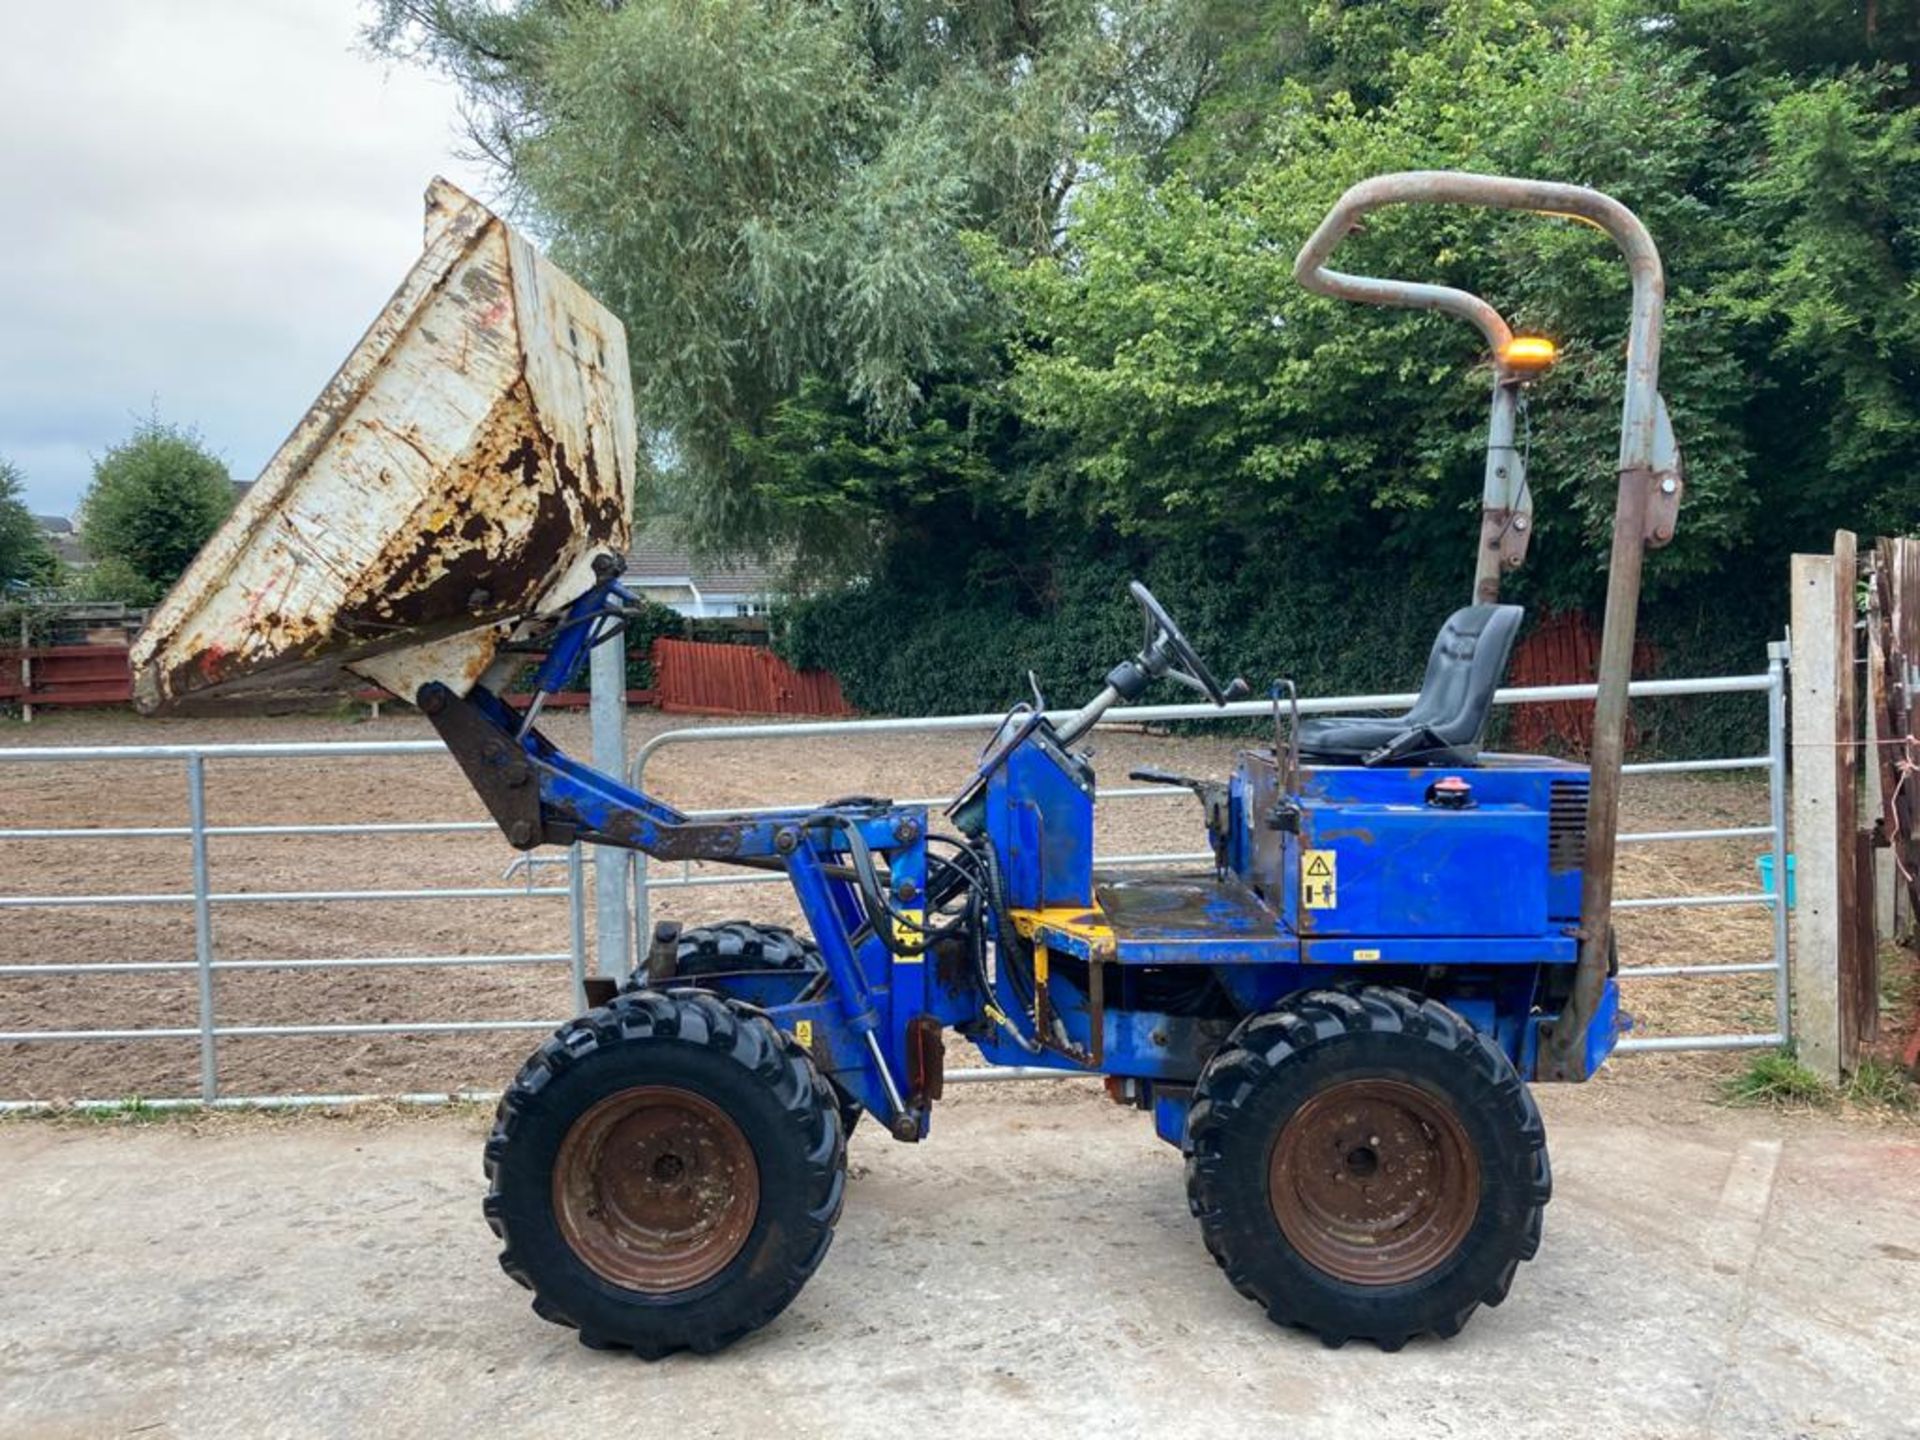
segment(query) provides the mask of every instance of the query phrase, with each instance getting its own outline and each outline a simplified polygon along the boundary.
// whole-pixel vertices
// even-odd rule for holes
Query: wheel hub
[[[1453,1108],[1438,1097],[1398,1079],[1368,1078],[1337,1083],[1317,1093],[1290,1116],[1273,1145],[1269,1161],[1269,1202],[1285,1238],[1309,1263],[1340,1280],[1359,1285],[1401,1285],[1431,1271],[1452,1255],[1468,1234],[1478,1210],[1481,1184],[1477,1156]]]
[[[717,1104],[691,1091],[669,1086],[639,1086],[617,1092],[596,1103],[573,1123],[558,1149],[553,1176],[553,1207],[562,1237],[585,1265],[611,1283],[646,1293],[665,1294],[690,1288],[716,1276],[741,1252],[759,1211],[759,1173],[751,1147],[736,1123]]]

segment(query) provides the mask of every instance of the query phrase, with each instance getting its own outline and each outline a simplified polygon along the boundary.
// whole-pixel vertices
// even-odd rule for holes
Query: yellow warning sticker
[[[1382,957],[1382,952],[1376,948],[1356,948],[1353,952],[1353,960],[1358,961],[1379,961]]]
[[[896,942],[904,946],[917,946],[923,942],[924,909],[902,909],[896,913],[893,923]],[[896,956],[896,962],[918,963],[922,956]]]
[[[1337,853],[1329,849],[1307,849],[1302,852],[1301,867],[1301,896],[1303,906],[1308,909],[1331,909],[1337,907]]]
[[[811,1050],[813,1042],[813,1026],[811,1020],[803,1019],[795,1022],[793,1028],[794,1037],[802,1047]]]

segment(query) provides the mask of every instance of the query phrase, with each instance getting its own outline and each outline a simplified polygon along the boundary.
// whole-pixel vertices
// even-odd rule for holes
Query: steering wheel
[[[1144,613],[1146,629],[1141,658],[1150,673],[1168,678],[1203,693],[1215,704],[1224,705],[1249,693],[1245,680],[1237,680],[1227,687],[1221,685],[1175,622],[1144,584],[1136,580],[1129,583],[1129,591]]]

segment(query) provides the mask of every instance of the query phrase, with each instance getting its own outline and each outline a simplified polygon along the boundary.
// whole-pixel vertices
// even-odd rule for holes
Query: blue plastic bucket
[[[1771,895],[1775,891],[1774,872],[1774,856],[1770,853],[1764,853],[1755,858],[1762,891]],[[1786,885],[1786,896],[1788,908],[1792,908],[1796,905],[1795,856],[1789,853],[1786,857],[1787,880]]]

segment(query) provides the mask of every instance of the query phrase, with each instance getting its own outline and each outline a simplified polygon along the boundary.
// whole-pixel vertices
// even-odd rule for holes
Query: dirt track
[[[215,909],[216,954],[225,960],[565,951],[565,901],[524,899],[369,904],[228,904]],[[216,978],[221,1025],[463,1019],[559,1019],[570,1007],[564,965],[540,967],[226,972]],[[967,773],[978,735],[702,745],[664,750],[649,772],[649,788],[689,808],[802,801],[851,792],[917,796],[946,793]],[[438,754],[398,758],[213,761],[208,768],[208,818],[216,824],[485,819],[451,760]],[[236,1038],[221,1043],[221,1085],[226,1094],[497,1089],[535,1037],[511,1035]],[[495,885],[514,852],[491,834],[399,837],[229,837],[212,842],[212,885],[222,891]],[[183,825],[184,768],[177,762],[104,762],[75,765],[0,764],[0,815],[9,826]],[[0,1044],[0,1098],[190,1095],[198,1082],[193,1042]],[[184,906],[0,911],[0,948],[9,962],[189,960],[193,953],[191,914]],[[180,974],[0,979],[0,1029],[193,1026],[194,978]],[[427,738],[432,733],[421,718],[151,721],[104,713],[5,725],[0,746]],[[0,843],[0,892],[19,894],[181,891],[190,878],[182,840]],[[1765,960],[1769,945],[1765,912],[1744,908],[1631,913],[1621,924],[1625,962]],[[1703,982],[1635,981],[1628,1000],[1650,1033],[1769,1026],[1769,980],[1759,977]],[[1625,849],[1623,894],[1753,890],[1755,841]],[[1629,782],[1629,828],[1760,823],[1765,791],[1751,779],[1666,779]],[[1100,813],[1099,846],[1108,854],[1204,848],[1192,799],[1172,791],[1163,799],[1111,802]],[[1230,763],[1234,741],[1103,733],[1095,760],[1107,786],[1123,785],[1127,770],[1146,761],[1194,773],[1221,773]],[[797,919],[789,894],[777,886],[657,892],[657,917]],[[1642,1078],[1717,1068],[1725,1061],[1636,1059],[1630,1068]],[[563,743],[586,752],[585,720],[565,715],[550,724]],[[633,740],[689,721],[635,713]]]
[[[1455,1342],[1417,1341],[1395,1356],[1276,1330],[1221,1278],[1186,1211],[1179,1161],[1144,1122],[1077,1083],[953,1097],[927,1145],[899,1146],[873,1130],[855,1136],[846,1212],[827,1261],[783,1317],[720,1356],[647,1363],[588,1350],[537,1318],[498,1267],[479,1210],[480,1118],[470,1113],[371,1125],[364,1120],[232,1118],[139,1126],[0,1122],[0,1292],[0,1434],[25,1440],[107,1437],[632,1436],[863,1440],[931,1434],[1220,1440],[1245,1436],[1598,1440],[1890,1440],[1920,1432],[1920,1150],[1910,1134],[1664,1102],[1657,1122],[1610,1113],[1599,1088],[1542,1090],[1557,1180],[1542,1250],[1499,1309],[1481,1312]]]

